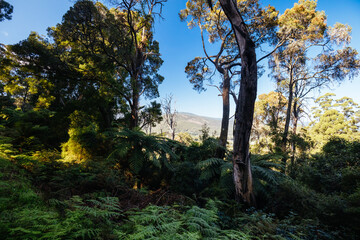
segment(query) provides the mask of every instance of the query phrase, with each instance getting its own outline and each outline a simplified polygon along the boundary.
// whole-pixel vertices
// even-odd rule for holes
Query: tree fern
[[[252,169],[254,180],[255,188],[257,192],[262,192],[266,193],[266,190],[264,189],[264,185],[270,185],[274,186],[278,185],[284,176],[280,171],[281,169],[281,164],[277,162],[277,157],[272,155],[258,156],[255,155],[251,157],[252,163]],[[200,179],[209,181],[216,176],[220,177],[219,178],[218,185],[221,189],[221,190],[225,195],[230,196],[234,192],[233,185],[233,175],[232,177],[233,168],[232,161],[215,158],[210,158],[199,162],[196,166],[197,169],[201,170]]]
[[[205,180],[209,180],[214,177],[217,176],[219,176],[221,171],[221,165],[224,164],[224,160],[223,159],[215,158],[209,158],[209,159],[202,161],[197,164],[196,168],[200,169],[201,171],[200,179]]]
[[[254,154],[251,158],[252,163],[253,183],[256,195],[258,196],[258,198],[266,200],[271,198],[271,192],[278,187],[278,186],[286,176],[282,172],[281,174],[282,164],[281,165],[280,160],[277,156],[267,155],[259,156]]]
[[[283,175],[279,172],[274,171],[270,169],[255,165],[256,166],[252,166],[252,170],[254,178],[260,180],[264,181],[271,184],[277,185],[278,183],[278,182]]]
[[[231,162],[227,161],[221,165],[221,175],[219,183],[219,186],[222,190],[226,197],[227,196],[233,196],[234,190],[235,190],[234,186],[233,177],[233,165]]]
[[[159,168],[166,167],[167,169],[174,170],[170,162],[177,159],[177,155],[173,152],[169,144],[167,139],[159,137],[146,135],[142,132],[138,131],[133,131],[126,129],[120,132],[116,135],[115,142],[116,142],[115,149],[109,156],[108,158],[114,158],[118,157],[124,159],[125,157],[128,161],[130,168],[134,173],[138,174],[145,165],[147,163]]]

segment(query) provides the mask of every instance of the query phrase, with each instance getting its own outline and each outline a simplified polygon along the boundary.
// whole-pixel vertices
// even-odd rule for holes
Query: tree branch
[[[276,47],[269,53],[262,57],[258,60],[257,61],[258,64],[259,62],[273,54],[277,49],[285,43],[285,40],[283,40],[279,43],[278,43]]]

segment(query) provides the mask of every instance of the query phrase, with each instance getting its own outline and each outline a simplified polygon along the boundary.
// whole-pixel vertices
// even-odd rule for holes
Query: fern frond
[[[222,165],[224,162],[224,160],[223,159],[215,158],[209,158],[209,159],[199,162],[196,167],[199,169],[203,170],[203,169],[211,167],[216,166]]]
[[[153,136],[149,136],[139,131],[134,131],[125,129],[120,132],[116,134],[116,138],[115,139],[117,143],[114,150],[108,157],[108,159],[119,157],[121,158],[125,158],[129,161],[130,169],[137,175],[146,165],[146,163],[150,164],[158,168],[162,168],[163,166],[172,171],[173,168],[170,162],[170,158],[176,160],[178,157],[172,150],[168,140],[164,138]]]
[[[221,165],[225,163],[224,160],[217,158],[209,158],[209,159],[199,162],[196,166],[197,169],[201,170],[200,179],[204,180],[208,180],[215,176],[220,175],[220,173]]]
[[[255,239],[250,235],[241,231],[235,230],[223,230],[224,238],[224,239],[233,240],[248,240]]]
[[[284,176],[285,175],[281,173],[270,169],[259,166],[253,165],[252,168],[252,170],[254,178],[256,178],[262,180],[271,184],[278,185],[279,182]]]

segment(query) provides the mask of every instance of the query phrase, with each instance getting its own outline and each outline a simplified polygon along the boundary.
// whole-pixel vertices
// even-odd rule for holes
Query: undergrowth
[[[353,166],[346,165],[342,176],[334,175],[341,181],[346,183],[347,188],[334,191],[332,186],[322,191],[314,189],[314,179],[307,177],[305,181],[299,181],[307,176],[306,167],[297,169],[299,180],[291,178],[281,173],[281,167],[276,156],[268,155],[252,155],[254,182],[259,208],[251,208],[233,201],[232,171],[231,156],[224,159],[214,158],[210,150],[215,142],[211,140],[202,144],[186,147],[170,141],[161,145],[150,145],[148,152],[135,150],[145,158],[144,165],[134,169],[128,166],[121,166],[127,154],[131,154],[131,148],[121,144],[115,148],[124,148],[123,154],[114,153],[106,159],[95,158],[90,161],[79,163],[62,162],[57,150],[19,152],[10,145],[4,146],[0,160],[0,236],[4,239],[153,239],[287,239],[319,239],[323,240],[342,239],[356,239],[358,224],[358,193],[351,190],[357,187],[358,179],[356,173],[357,165]],[[324,162],[326,157],[338,165],[337,159],[327,151],[326,156],[314,156]],[[136,138],[147,138],[140,143],[145,147],[154,139],[135,133]],[[318,178],[330,178],[313,166],[311,171],[318,171]],[[146,172],[148,177],[156,180],[143,180],[138,176],[142,172]],[[164,164],[159,164],[154,158],[160,158],[164,154]],[[167,150],[178,156],[176,158],[166,154]],[[354,156],[351,161],[356,163],[358,156]],[[127,131],[128,137],[133,133]]]

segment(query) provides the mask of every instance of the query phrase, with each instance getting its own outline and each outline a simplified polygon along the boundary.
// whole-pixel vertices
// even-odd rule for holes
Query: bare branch
[[[238,100],[236,94],[232,91],[230,91],[231,96],[232,96],[235,103],[237,103]]]
[[[202,42],[203,50],[208,60],[210,61],[215,65],[216,65],[215,61],[212,60],[208,54],[206,50],[204,38],[203,34],[203,30],[201,24],[199,24],[199,27],[200,29]]]
[[[258,60],[257,61],[258,64],[259,62],[273,54],[273,53],[287,41],[283,40],[281,42],[277,44],[275,48],[269,53],[262,57]]]
[[[220,93],[221,96],[223,94],[221,89],[219,89],[221,88],[216,85],[211,84],[207,84],[208,86],[217,88]]]

